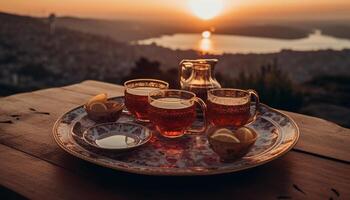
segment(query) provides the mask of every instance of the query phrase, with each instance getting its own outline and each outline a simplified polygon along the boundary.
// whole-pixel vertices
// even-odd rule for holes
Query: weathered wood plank
[[[124,86],[110,83],[98,81],[92,80],[87,80],[82,82],[79,84],[91,86],[99,88],[103,88],[108,90],[112,89],[117,88],[122,91],[124,90]]]
[[[63,102],[67,102],[79,105],[83,104],[90,99],[93,95],[81,93],[79,93],[72,91],[60,88],[49,88],[51,89],[47,89],[35,91],[32,93],[36,94],[49,98],[59,100]]]
[[[345,175],[350,173],[348,165],[311,156],[296,152],[291,152],[282,158],[260,167],[238,173],[218,176],[204,177],[155,177],[127,174],[103,168],[81,161],[76,162],[75,166],[70,165],[71,159],[61,160],[59,164],[71,167],[72,173],[36,158],[0,145],[0,159],[6,161],[0,163],[0,184],[29,198],[42,198],[46,196],[54,196],[54,198],[69,199],[73,198],[86,199],[99,197],[109,199],[116,195],[125,199],[142,199],[146,198],[159,199],[214,199],[239,198],[250,199],[276,199],[280,196],[289,196],[293,199],[328,199],[335,195],[330,188],[334,188],[339,192],[342,199],[348,199],[350,195],[349,187],[350,181]],[[297,190],[294,185],[301,189],[305,194]]]
[[[118,194],[104,188],[89,180],[89,177],[78,176],[68,171],[44,161],[0,144],[0,184],[5,187],[10,189],[30,199],[81,199],[81,197],[88,199],[92,199],[121,198]]]
[[[61,115],[68,110],[74,108],[77,104],[57,99],[55,97],[60,95],[58,94],[52,98],[48,98],[41,95],[30,92],[31,93],[23,93],[18,95],[14,95],[3,98],[0,99],[2,105],[0,108],[0,116],[7,112],[15,112],[19,113],[23,112],[32,111],[32,113],[39,112],[48,112],[54,115]]]
[[[26,138],[19,137],[26,132],[21,130],[25,129],[33,133],[25,137],[35,137],[39,138],[43,136],[39,133],[43,127],[46,131],[50,126],[52,127],[56,119],[64,113],[64,112],[77,106],[78,105],[53,99],[44,97],[40,95],[31,93],[22,93],[24,94],[1,98],[0,103],[5,106],[0,106],[0,121],[10,121],[12,122],[9,124],[0,123],[0,131],[4,132],[0,136],[0,140],[5,140],[16,137],[18,141]],[[7,128],[13,128],[15,132],[8,131],[7,132]]]
[[[120,96],[124,95],[124,91],[123,91],[122,87],[118,86],[112,87],[97,87],[88,85],[80,84],[74,84],[74,85],[62,87],[64,89],[80,93],[91,95],[96,95],[102,93],[108,93],[109,96]]]
[[[298,143],[295,148],[296,149],[317,154],[326,156],[345,161],[350,162],[350,129],[344,128],[334,123],[318,118],[290,112],[282,111],[293,118],[299,126],[301,135]]]

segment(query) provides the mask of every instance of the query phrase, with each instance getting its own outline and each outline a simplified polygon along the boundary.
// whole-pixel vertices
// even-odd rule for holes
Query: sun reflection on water
[[[207,38],[202,38],[199,43],[199,50],[204,53],[206,53],[211,52],[213,47],[212,48],[212,43],[211,39]]]

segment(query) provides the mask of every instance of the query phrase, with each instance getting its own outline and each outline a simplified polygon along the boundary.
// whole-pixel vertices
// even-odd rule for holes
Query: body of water
[[[154,43],[160,46],[172,49],[188,50],[190,49],[213,54],[232,53],[274,53],[286,49],[304,51],[320,50],[325,49],[341,50],[346,48],[350,48],[350,40],[346,39],[342,39],[324,35],[318,30],[306,37],[307,38],[297,39],[280,39],[257,37],[243,36],[233,35],[213,34],[210,38],[206,39],[202,38],[201,34],[187,33],[180,33],[172,35],[165,35],[160,37],[141,40],[136,43],[140,44],[147,45]]]

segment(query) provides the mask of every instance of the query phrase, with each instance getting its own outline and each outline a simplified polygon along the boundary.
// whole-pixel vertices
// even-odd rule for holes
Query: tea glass
[[[145,122],[149,122],[148,113],[148,109],[149,105],[148,100],[148,94],[152,91],[162,89],[166,89],[170,86],[167,82],[159,80],[153,79],[135,79],[127,81],[124,83],[125,91],[124,89],[125,99],[125,105],[129,112],[135,117],[137,121]]]
[[[235,89],[225,88],[219,89],[212,89],[208,91],[207,110],[207,115],[209,123],[216,126],[227,126],[240,127],[246,125],[255,121],[257,116],[260,102],[259,97],[256,91],[250,89],[248,90]],[[252,105],[251,101],[252,97],[255,99],[255,105],[254,114],[251,114],[250,110]]]
[[[196,118],[196,106],[195,102],[199,104],[203,112],[205,120],[206,106],[203,100],[197,97],[194,93],[182,90],[165,89],[167,90],[159,90],[150,92],[148,102],[149,100],[149,118],[152,123],[162,136],[169,138],[175,138],[183,136],[186,133],[200,133],[206,131],[206,121],[204,121],[204,125],[200,128],[191,128],[191,126],[194,122]]]

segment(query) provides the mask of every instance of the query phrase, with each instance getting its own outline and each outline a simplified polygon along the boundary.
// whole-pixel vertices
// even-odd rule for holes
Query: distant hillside
[[[56,19],[57,26],[79,31],[98,35],[103,36],[107,36],[117,41],[126,42],[148,38],[153,37],[159,36],[163,34],[170,34],[176,32],[176,29],[168,26],[164,26],[152,23],[140,22],[131,21],[115,20],[106,20],[84,19],[68,17],[61,17]]]
[[[292,27],[295,27],[300,29],[304,29],[308,30],[317,29],[321,30],[322,34],[323,34],[339,38],[350,39],[350,20],[317,20],[309,21],[311,20],[307,21],[297,21],[289,22],[288,25]]]
[[[0,22],[1,26],[0,33],[0,83],[3,87],[1,89],[11,88],[16,87],[20,90],[26,90],[73,83],[88,79],[113,80],[118,81],[123,74],[128,73],[128,69],[134,64],[135,56],[133,48],[123,43],[119,43],[114,40],[85,33],[78,32],[63,28],[56,28],[55,32],[50,34],[50,27],[47,22],[34,18],[0,13]]]
[[[110,37],[118,41],[131,41],[156,37],[166,34],[183,33],[198,33],[210,28],[203,25],[196,25],[184,23],[165,23],[161,21],[157,22],[141,22],[121,20],[105,20],[85,19],[69,17],[61,17],[57,19],[57,25],[60,26],[76,30]],[[247,25],[243,26],[231,25],[220,25],[220,24],[215,27],[215,32],[219,34],[229,34],[275,38],[292,39],[305,38],[313,29],[291,27],[279,25]]]
[[[166,23],[160,20],[159,22],[151,21],[113,20],[104,20],[88,19],[72,17],[59,17],[57,20],[57,25],[71,29],[103,36],[107,36],[117,41],[127,42],[161,36],[161,35],[179,33],[198,33],[210,28],[203,24],[198,24],[176,23],[172,22]],[[214,31],[218,34],[227,34],[262,37],[288,39],[298,39],[306,37],[316,29],[320,29],[325,34],[336,37],[350,39],[350,30],[349,21],[294,21],[296,22],[291,22],[264,24],[243,24],[236,25],[233,21],[232,23],[228,22],[217,24]]]
[[[325,26],[321,27],[322,30],[324,34],[329,35],[340,38],[350,39],[350,25],[328,25],[330,26]]]
[[[241,35],[246,36],[253,36],[270,38],[291,39],[298,39],[307,37],[312,31],[312,29],[291,27],[279,25],[270,25],[266,24],[266,25],[234,26],[230,25],[231,26],[220,26],[216,29],[216,33],[225,34]]]

